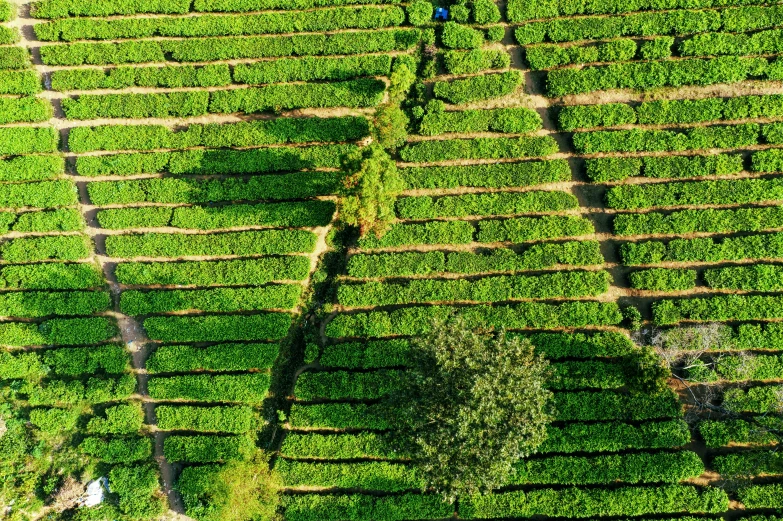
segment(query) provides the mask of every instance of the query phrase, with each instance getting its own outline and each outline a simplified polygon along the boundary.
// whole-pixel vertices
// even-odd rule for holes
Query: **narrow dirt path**
[[[66,176],[72,178],[79,191],[79,202],[76,206],[84,217],[88,227],[86,233],[92,237],[95,247],[91,261],[99,264],[107,281],[113,301],[113,310],[109,314],[115,318],[119,327],[122,340],[132,356],[132,366],[137,378],[138,388],[137,393],[141,398],[145,415],[145,420],[154,438],[154,457],[160,468],[163,490],[167,497],[170,509],[181,520],[191,519],[183,516],[184,506],[179,495],[173,488],[175,477],[175,471],[172,465],[166,461],[163,455],[163,444],[167,433],[157,430],[154,403],[150,398],[148,392],[148,375],[145,369],[145,362],[148,355],[149,341],[140,323],[131,317],[121,313],[119,306],[121,289],[114,275],[114,265],[105,255],[103,248],[103,241],[95,241],[96,236],[100,234],[88,196],[84,179],[77,176],[73,170],[74,166],[71,162],[66,162]],[[45,77],[49,70],[41,61],[40,54],[36,48],[40,43],[33,40],[34,34],[31,26],[39,22],[29,17],[30,3],[20,3],[17,18],[8,25],[19,28],[22,39],[19,45],[32,48],[32,60],[34,68]],[[50,99],[54,108],[54,116],[44,124],[57,129],[61,136],[61,152],[67,153],[67,133],[73,123],[65,119],[59,101],[46,95],[46,90],[41,97]]]

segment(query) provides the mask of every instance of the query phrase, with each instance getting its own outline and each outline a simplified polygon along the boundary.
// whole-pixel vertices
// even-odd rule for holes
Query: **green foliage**
[[[218,406],[206,407],[159,405],[155,410],[158,428],[165,430],[187,430],[203,432],[246,433],[256,426],[253,409],[248,406]]]
[[[229,312],[279,309],[293,309],[299,302],[303,288],[298,283],[251,288],[216,288],[212,289],[141,291],[127,290],[121,294],[120,307],[122,312],[132,316],[181,311]]]
[[[409,494],[381,496],[358,494],[305,494],[286,496],[284,502],[286,519],[293,521],[336,521],[344,519],[371,519],[379,521],[402,521],[413,518],[426,519],[444,519],[454,516],[454,507],[444,502],[438,495]]]
[[[0,246],[0,254],[5,261],[14,262],[37,261],[53,259],[73,261],[88,257],[92,251],[89,239],[85,236],[57,236],[23,237],[7,241]]]
[[[209,102],[209,92],[201,92],[177,92],[157,94],[122,94],[82,95],[75,98],[64,98],[61,104],[67,119],[81,120],[111,118],[142,118],[191,117],[206,115]]]
[[[506,481],[511,471],[511,466],[520,456],[533,453],[546,437],[545,425],[551,421],[548,405],[552,395],[543,389],[548,367],[543,358],[534,356],[532,344],[516,339],[509,339],[502,333],[496,338],[472,332],[465,320],[453,319],[447,322],[435,322],[427,337],[415,341],[412,367],[401,375],[401,391],[390,396],[390,403],[402,412],[397,418],[405,422],[400,432],[394,431],[399,443],[415,456],[418,462],[417,468],[426,483],[452,502],[459,495],[492,490]],[[506,441],[499,444],[488,445],[473,435],[479,430],[492,438]],[[515,388],[514,401],[496,391],[507,386]],[[498,377],[504,381],[503,386],[498,385]]]
[[[439,273],[451,273],[470,274],[513,271],[538,270],[558,265],[584,266],[591,265],[599,265],[604,262],[597,241],[572,241],[570,242],[535,244],[520,252],[501,248],[479,253],[469,252],[408,252],[352,255],[349,259],[347,269],[349,275],[361,278],[395,277],[417,275],[431,275]]]
[[[601,105],[574,105],[562,107],[558,114],[558,127],[564,131],[572,131],[578,129],[633,124],[637,122],[637,118],[636,113],[632,107],[628,105],[620,103],[610,103]]]
[[[737,454],[730,454],[717,456],[713,461],[713,468],[723,476],[732,477],[749,477],[761,474],[774,475],[783,473],[783,460],[780,453],[768,450],[766,451],[756,451]]]
[[[440,140],[427,140],[407,145],[400,152],[401,159],[407,162],[426,163],[459,159],[505,159],[531,157],[541,157],[557,153],[559,149],[555,140],[549,136],[533,136],[514,138],[483,138]]]
[[[37,72],[31,70],[21,71],[6,71],[0,70],[0,94],[34,95],[42,90],[41,80]]]
[[[281,58],[275,60],[236,65],[233,69],[233,82],[243,84],[259,84],[294,81],[333,80],[347,80],[364,76],[389,76],[393,57],[386,55],[367,55],[363,56]]]
[[[490,69],[505,69],[509,67],[511,63],[509,54],[505,51],[492,49],[473,49],[471,50],[452,50],[446,51],[443,55],[443,60],[446,70],[451,74],[475,74]]]
[[[406,8],[409,23],[414,26],[420,26],[429,24],[432,20],[434,9],[432,3],[428,0],[413,0]]]
[[[233,521],[268,520],[274,516],[279,501],[278,490],[282,485],[277,473],[268,468],[268,456],[260,452],[248,461],[231,461],[223,466],[209,465],[184,468],[175,486],[182,496],[187,515],[200,521]]]
[[[278,345],[274,343],[264,344],[218,344],[202,348],[181,345],[167,346],[161,346],[148,358],[145,365],[148,373],[192,372],[201,370],[216,371],[236,371],[258,369],[263,369],[271,367],[278,354]]]
[[[462,503],[460,509],[462,516],[479,519],[494,518],[504,515],[519,517],[529,517],[535,515],[544,515],[554,517],[575,517],[588,518],[594,516],[619,516],[689,512],[712,513],[724,512],[728,507],[729,501],[725,491],[715,488],[700,489],[693,486],[683,485],[666,485],[646,487],[623,487],[608,489],[597,488],[587,489],[574,488],[533,490],[525,492],[519,491],[483,496],[474,496]]]
[[[118,264],[115,270],[115,275],[120,283],[128,285],[148,285],[159,284],[204,286],[217,285],[258,285],[277,280],[304,280],[309,273],[310,263],[306,256],[285,256],[281,257],[264,257],[260,258],[212,261],[158,262],[153,263],[127,262]],[[0,270],[0,278],[6,272]]]
[[[54,128],[44,127],[4,127],[0,129],[0,155],[13,155],[33,153],[49,153],[57,151],[59,139],[59,135]]]
[[[327,463],[300,462],[280,459],[276,463],[275,470],[279,473],[284,486],[289,487],[315,486],[330,488],[353,489],[367,489],[388,492],[400,492],[416,488],[423,488],[425,483],[417,471],[417,467],[404,464],[387,462]]]
[[[378,146],[370,146],[345,157],[343,167],[346,176],[343,182],[342,198],[340,202],[339,214],[346,224],[359,227],[362,236],[372,234],[380,238],[388,231],[395,218],[394,211],[395,201],[404,188],[404,183],[400,176],[395,163],[385,151]]]
[[[103,412],[104,416],[95,416],[90,419],[86,429],[89,433],[102,435],[111,434],[133,434],[138,432],[141,428],[144,421],[144,414],[140,404],[135,403],[133,404],[126,404],[107,407]]]
[[[95,437],[88,437],[83,440],[79,447],[82,451],[91,456],[99,459],[107,463],[131,463],[148,460],[151,458],[153,451],[152,440],[148,437],[142,437],[119,438],[112,438],[107,440]]]
[[[674,269],[652,268],[645,270],[634,271],[629,274],[631,287],[638,289],[656,291],[683,291],[695,287],[696,279],[697,274],[695,270],[685,269]]]
[[[46,264],[16,265],[7,266],[0,269],[0,286],[7,289],[87,289],[103,285],[103,274],[97,265],[86,263],[69,264],[53,263]]]
[[[779,291],[783,284],[783,271],[781,266],[768,264],[755,264],[747,266],[735,266],[705,270],[703,277],[709,287],[724,289],[735,289],[747,291],[763,291],[768,292]]]
[[[608,273],[600,271],[564,271],[531,276],[515,275],[487,277],[479,279],[438,280],[428,279],[411,280],[406,283],[369,282],[358,284],[345,284],[338,287],[337,300],[341,305],[348,307],[365,307],[412,303],[468,301],[473,302],[500,302],[527,299],[572,298],[600,295],[608,290]]]
[[[32,97],[23,97],[21,98],[0,98],[0,124],[23,122],[40,122],[50,119],[53,115],[53,110],[50,104],[46,100]]]
[[[196,374],[167,377],[154,377],[149,379],[149,395],[156,400],[166,400],[183,399],[207,402],[239,402],[255,404],[261,403],[265,396],[269,387],[270,378],[268,374],[260,373],[232,375],[214,375]]]
[[[442,44],[447,48],[456,49],[476,49],[482,46],[484,42],[484,36],[483,32],[455,22],[450,21],[443,24],[443,31],[441,37]]]
[[[132,518],[150,519],[160,516],[166,511],[166,500],[159,490],[159,473],[156,464],[148,464],[135,466],[114,466],[109,473],[109,485],[113,493],[119,496],[119,510]]]
[[[588,177],[594,182],[621,181],[629,177],[642,176],[653,178],[686,178],[717,175],[728,175],[738,173],[744,170],[744,162],[741,154],[719,154],[721,155],[691,156],[649,156],[641,158],[628,157],[610,158],[599,158],[586,160],[586,168]]]
[[[656,60],[670,58],[672,54],[672,49],[675,40],[674,37],[668,36],[662,36],[647,40],[642,42],[639,48],[639,57],[646,60]]]
[[[758,509],[762,508],[773,509],[778,509],[783,507],[783,487],[779,484],[769,484],[765,485],[752,485],[742,488],[738,492],[739,499],[747,509]]]
[[[255,448],[253,440],[248,436],[227,436],[200,435],[196,436],[167,436],[164,441],[164,455],[167,461],[174,462],[197,463],[211,463],[247,459],[253,452]]]
[[[291,324],[291,315],[284,313],[266,313],[255,315],[167,316],[147,318],[143,325],[152,339],[172,342],[204,342],[211,341],[216,342],[242,340],[275,340],[285,337]]]
[[[374,121],[374,129],[373,133],[375,140],[380,147],[387,149],[395,149],[404,144],[408,134],[407,128],[409,124],[409,119],[405,112],[398,106],[393,104],[387,104],[378,108],[375,114]]]
[[[9,159],[0,160],[0,181],[25,181],[44,180],[51,179],[64,172],[65,168],[64,159],[60,157],[52,155],[46,156],[20,156]]]
[[[123,66],[107,69],[96,69],[90,68],[57,70],[50,73],[52,90],[59,91],[108,89],[117,89],[135,87],[158,87],[171,88],[194,87],[211,87],[226,86],[232,83],[231,69],[225,64],[208,64],[201,66],[184,65],[157,67],[145,67]]]
[[[744,420],[727,420],[723,421],[711,420],[704,420],[699,423],[698,428],[700,434],[709,448],[719,448],[727,445],[732,442],[743,444],[766,444],[774,442],[776,440],[775,436],[759,426],[756,421],[752,422]]]
[[[678,87],[685,85],[710,85],[722,83],[735,83],[756,77],[762,77],[767,69],[769,63],[765,58],[725,56],[713,58],[690,58],[679,60],[669,60],[612,64],[601,66],[589,66],[581,68],[564,68],[551,71],[547,73],[547,93],[551,96],[560,96],[620,88],[633,89],[650,89],[669,86]]]
[[[653,303],[653,313],[655,324],[675,324],[684,320],[699,321],[755,320],[781,318],[783,309],[781,305],[781,297],[765,295],[724,295],[686,300],[663,300]]]
[[[548,69],[564,65],[598,62],[625,61],[632,59],[637,51],[637,45],[635,41],[630,39],[619,39],[592,45],[584,45],[562,46],[555,44],[539,44],[525,47],[525,56],[532,70]]]
[[[577,152],[588,154],[603,152],[676,151],[713,148],[736,148],[756,145],[759,139],[760,125],[751,123],[736,125],[691,128],[680,132],[667,130],[645,130],[641,129],[610,131],[597,131],[576,133],[573,137],[574,146]]]
[[[455,80],[448,82],[440,81],[435,83],[434,90],[435,96],[454,104],[464,104],[476,101],[502,97],[512,93],[523,83],[523,75],[518,71],[515,70],[497,74],[488,74]]]
[[[492,131],[510,133],[523,133],[532,132],[542,127],[542,121],[538,113],[530,109],[522,108],[509,108],[455,111],[444,111],[445,105],[436,100],[430,102],[427,106],[427,112],[421,122],[420,133],[424,135],[436,135],[451,132],[467,133]]]
[[[209,235],[190,235],[155,233],[131,235],[112,235],[107,237],[106,245],[108,256],[128,258],[137,257],[170,257],[207,255],[214,256],[225,255],[280,254],[299,252],[311,252],[315,245],[315,237],[311,232],[296,230],[271,230],[267,231],[234,232]]]
[[[95,2],[87,0],[81,0],[74,2],[66,2],[62,0],[37,0],[32,5],[31,13],[33,17],[45,19],[56,18],[65,18],[69,16],[94,16],[125,15],[147,13],[183,14],[188,12],[190,5],[189,0],[167,0],[113,1],[107,0]]]
[[[226,36],[306,32],[323,32],[344,29],[362,29],[381,28],[399,25],[405,20],[404,10],[397,6],[370,6],[366,7],[339,7],[307,12],[272,12],[236,15],[185,17],[147,17],[100,20],[80,18],[63,19],[35,25],[35,33],[38,41],[112,40],[123,38],[134,39],[158,36],[171,37]]]
[[[703,232],[722,233],[744,231],[758,231],[768,229],[780,228],[783,224],[783,211],[777,207],[749,207],[751,208],[682,210],[665,214],[654,212],[642,214],[622,214],[615,217],[613,226],[616,235],[684,234],[694,232]]]
[[[529,191],[527,192],[469,194],[434,198],[429,196],[404,197],[398,200],[396,206],[397,214],[400,218],[415,220],[442,217],[462,217],[484,215],[506,215],[557,212],[578,208],[578,201],[573,195],[558,191]]]
[[[555,160],[529,161],[518,163],[503,163],[461,166],[415,167],[401,168],[402,175],[409,188],[438,188],[483,187],[498,188],[528,186],[571,180],[571,171],[567,161],[560,159]]]
[[[511,306],[476,306],[464,308],[461,314],[470,327],[519,329],[524,328],[581,327],[585,325],[616,325],[623,319],[615,303],[585,301],[554,304],[527,302]],[[326,325],[326,335],[331,338],[350,337],[383,337],[404,334],[408,335],[427,334],[430,330],[430,322],[434,319],[443,318],[454,312],[455,308],[446,306],[404,308],[392,311],[377,311],[338,316]]]

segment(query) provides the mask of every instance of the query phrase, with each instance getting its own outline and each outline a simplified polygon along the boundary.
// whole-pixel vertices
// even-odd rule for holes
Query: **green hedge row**
[[[535,244],[519,252],[505,248],[490,250],[486,253],[464,252],[408,252],[352,255],[348,261],[347,272],[351,277],[366,278],[394,277],[448,273],[470,274],[515,271],[538,270],[558,265],[571,266],[603,265],[604,260],[597,241],[568,241],[570,242]]]
[[[735,209],[706,209],[677,211],[666,214],[652,212],[644,214],[622,214],[615,217],[613,226],[616,234],[621,235],[678,234],[700,232],[723,233],[745,231],[758,231],[783,227],[783,209],[776,207],[754,207]]]
[[[738,492],[739,499],[747,509],[759,509],[763,508],[770,509],[778,509],[783,508],[783,485],[777,484],[769,484],[765,485],[751,485],[747,487],[741,488]]]
[[[243,402],[253,404],[259,404],[266,396],[270,381],[269,375],[262,373],[239,375],[188,375],[168,377],[153,377],[149,379],[149,395],[156,400],[177,400],[181,399],[205,402]]]
[[[631,124],[637,123],[655,125],[693,123],[726,120],[736,120],[748,118],[777,118],[783,116],[783,96],[778,94],[742,96],[731,98],[707,98],[695,100],[664,100],[643,102],[635,106],[619,103],[612,103],[601,105],[576,105],[562,107],[558,115],[559,129],[567,131],[578,129]]]
[[[603,332],[590,334],[578,333],[535,333],[531,335],[524,335],[517,333],[508,333],[509,336],[528,338],[534,343],[537,352],[551,360],[570,358],[588,359],[612,357],[623,357],[635,352],[635,346],[628,338],[621,334],[613,332]],[[323,348],[319,361],[322,366],[339,368],[360,369],[406,366],[410,363],[410,344],[408,340],[393,339],[362,342],[346,342],[328,345]]]
[[[759,355],[746,360],[739,356],[726,356],[722,357],[716,362],[715,369],[716,373],[723,379],[733,381],[758,380],[771,380],[783,378],[783,358],[779,355]]]
[[[16,11],[12,4],[4,0],[0,5],[0,22],[7,22],[13,19],[16,15]]]
[[[9,46],[4,46],[0,55],[0,69],[5,70],[17,70],[30,68],[32,64],[29,51],[23,47]]]
[[[563,46],[556,44],[538,44],[525,47],[525,57],[532,70],[548,69],[560,66],[574,64],[581,64],[597,62],[606,62],[625,61],[633,59],[637,52],[637,43],[631,39],[618,39],[591,45],[581,45]]]
[[[33,153],[50,153],[57,152],[59,141],[59,135],[54,128],[44,127],[5,127],[0,129],[0,156],[7,155],[13,155]]]
[[[681,131],[635,129],[631,130],[581,132],[573,135],[573,144],[578,153],[589,154],[605,152],[631,152],[678,151],[717,148],[738,148],[757,144],[760,136],[760,125],[752,123],[746,124],[692,128]]]
[[[752,413],[764,415],[770,415],[779,413],[780,409],[779,395],[783,389],[783,386],[777,385],[768,385],[770,386],[752,387],[746,390],[739,388],[733,388],[726,391],[723,397],[724,398],[723,405],[728,409],[739,412]]]
[[[0,258],[9,262],[32,262],[46,260],[57,260],[74,261],[86,258],[92,253],[92,246],[90,240],[85,236],[75,236],[49,236],[12,239],[0,245]]]
[[[279,473],[283,482],[284,486],[293,488],[302,487],[318,487],[368,490],[388,492],[398,492],[414,489],[422,489],[426,484],[416,471],[415,466],[398,463],[384,462],[325,463],[317,462],[304,462],[281,459],[276,462],[275,468]]]
[[[572,216],[545,216],[543,217],[523,217],[501,220],[485,220],[479,222],[479,231],[475,240],[488,243],[501,242],[520,242],[588,235],[594,232],[593,224],[585,218]],[[473,242],[475,230],[472,223],[463,221],[434,221],[421,224],[394,224],[382,238],[371,236],[360,239],[359,247],[368,249],[420,244],[467,244]]]
[[[155,350],[146,361],[145,366],[149,373],[165,373],[207,371],[245,371],[253,369],[265,369],[271,367],[278,355],[278,345],[274,343],[254,343],[244,344],[230,343],[212,345],[204,348],[181,345],[162,346]]]
[[[694,288],[696,283],[697,271],[688,269],[675,269],[653,268],[651,269],[635,271],[629,274],[629,278],[632,288],[644,290],[659,291],[682,291]]]
[[[205,91],[197,92],[179,92],[144,94],[120,94],[82,95],[75,98],[62,98],[62,106],[66,119],[81,120],[112,118],[159,118],[176,117],[180,118],[207,115],[209,102],[209,93]],[[72,131],[79,130],[84,127],[76,127]]]
[[[383,99],[386,85],[382,80],[365,78],[354,80],[326,83],[292,84],[272,85],[242,89],[237,89],[212,92],[210,96],[209,113],[234,113],[239,112],[250,113],[286,109],[344,107],[354,108],[361,107],[371,107],[379,104]]]
[[[147,174],[165,172],[174,174],[254,174],[272,172],[296,171],[311,168],[336,168],[340,166],[340,157],[355,149],[355,145],[324,145],[308,147],[278,147],[247,150],[195,150],[171,152],[136,153],[78,157],[76,163],[78,174],[85,176]]]
[[[250,458],[256,446],[249,436],[221,436],[199,435],[197,436],[169,436],[164,439],[163,453],[167,461],[171,462],[194,463],[207,463]]]
[[[106,69],[89,68],[56,70],[50,73],[51,87],[53,91],[91,90],[102,89],[121,89],[133,87],[156,87],[171,88],[194,87],[209,87],[226,86],[232,83],[231,71],[228,65],[222,64],[210,64],[201,66],[184,65],[157,67],[143,67],[123,66]]]
[[[712,466],[716,471],[725,476],[751,476],[760,474],[775,475],[783,474],[783,458],[780,453],[769,450],[762,451],[744,452],[740,454],[728,454],[720,456],[716,456],[712,462]]]
[[[177,228],[210,230],[224,228],[251,226],[297,227],[310,227],[325,226],[330,223],[335,211],[335,204],[331,201],[308,201],[304,202],[266,203],[252,205],[244,204],[215,207],[205,207],[199,206],[172,208],[168,207],[144,207],[101,210],[97,215],[98,222],[104,229],[124,229],[150,227],[172,226]]]
[[[734,266],[704,270],[703,277],[708,286],[714,288],[753,291],[773,292],[783,290],[783,266],[767,264],[755,264],[747,266]]]
[[[0,325],[0,344],[8,346],[21,347],[39,345],[67,345],[96,344],[113,338],[117,332],[114,322],[102,317],[94,317],[92,318],[62,319],[51,319],[38,324],[30,323],[7,322]]]
[[[575,196],[566,192],[554,191],[530,191],[526,192],[517,192],[470,194],[437,197],[425,196],[407,197],[398,199],[396,205],[396,212],[399,218],[416,220],[443,217],[462,217],[486,215],[510,215],[532,213],[556,212],[577,209],[579,204]]]
[[[508,16],[510,22],[522,22],[528,20],[543,18],[555,18],[561,16],[583,15],[590,14],[612,14],[636,11],[671,9],[690,9],[712,7],[719,7],[727,5],[742,5],[750,2],[731,0],[697,0],[693,1],[679,0],[635,0],[619,5],[615,2],[608,0],[599,1],[588,3],[579,3],[569,4],[553,0],[548,0],[531,5],[523,0],[510,0],[508,8]]]
[[[53,110],[50,103],[46,100],[33,97],[23,97],[21,98],[0,98],[0,124],[23,122],[39,122],[49,120],[53,115]]]
[[[359,54],[375,52],[404,51],[415,45],[420,40],[420,32],[415,29],[396,29],[381,31],[363,31],[341,32],[330,34],[310,34],[290,36],[268,36],[201,38],[191,38],[176,40],[143,40],[114,43],[94,42],[78,42],[65,45],[44,45],[40,47],[41,59],[44,65],[55,66],[99,65],[171,61],[180,62],[200,62],[224,60],[294,56]]]
[[[505,69],[510,67],[511,61],[510,56],[505,50],[485,49],[473,49],[471,50],[451,50],[443,52],[443,63],[446,70],[449,74],[459,75],[464,74],[477,74],[484,71],[492,69]]]
[[[48,156],[20,156],[4,160],[0,160],[0,181],[23,181],[46,180],[54,178],[65,171],[65,163],[63,158],[53,155]]]
[[[84,219],[76,208],[61,208],[47,211],[31,211],[18,214],[9,212],[0,212],[0,233],[6,233],[12,231],[23,233],[66,232],[84,230],[85,226]]]
[[[699,476],[705,471],[704,464],[697,453],[689,451],[670,452],[661,452],[651,453],[647,452],[618,455],[605,455],[589,457],[569,456],[553,456],[539,459],[525,460],[517,464],[509,480],[510,484],[545,484],[578,485],[626,483],[675,483]]]
[[[554,517],[573,517],[586,518],[602,516],[637,516],[647,514],[700,513],[717,513],[725,511],[730,503],[725,491],[715,488],[706,488],[702,489],[686,485],[666,485],[646,487],[622,487],[610,489],[581,489],[577,488],[532,490],[527,492],[518,491],[498,494],[471,497],[460,504],[460,514],[467,518],[483,519],[496,518],[503,516],[524,517],[543,515]]]
[[[737,56],[746,55],[779,53],[783,48],[779,43],[783,34],[780,29],[770,29],[751,34],[715,33],[708,33],[698,34],[682,41],[677,47],[681,56],[698,56],[731,55]]]
[[[153,317],[144,320],[144,326],[151,339],[169,342],[218,342],[248,340],[276,340],[285,337],[291,325],[291,316],[284,313],[268,313],[255,315],[226,315]]]
[[[367,7],[342,7],[306,12],[272,12],[236,15],[210,15],[182,17],[146,17],[105,19],[73,18],[41,23],[34,26],[36,38],[41,41],[103,40],[134,39],[154,37],[193,37],[315,32],[323,32],[344,29],[371,29],[401,25],[405,20],[404,10],[396,6],[371,6]]]
[[[158,429],[167,430],[185,430],[207,432],[245,433],[251,430],[255,424],[255,416],[252,408],[248,406],[198,407],[188,406],[158,405],[155,409]]]
[[[100,415],[97,414],[89,419],[86,430],[88,433],[101,435],[114,434],[137,434],[144,423],[144,414],[141,403],[135,402],[106,407]]]
[[[324,372],[304,372],[297,379],[294,394],[298,401],[361,399],[377,399],[399,389],[400,371],[382,369],[377,371],[367,372],[350,372],[346,371]]]
[[[120,345],[111,344],[86,348],[71,348],[61,347],[57,349],[39,352],[19,352],[12,354],[4,351],[0,357],[0,379],[27,379],[32,381],[39,380],[46,375],[69,376],[91,375],[96,373],[115,374],[121,374],[130,370],[130,354]]]
[[[0,94],[34,95],[42,90],[42,84],[41,79],[36,71],[31,70],[17,71],[10,71],[0,70]]]
[[[479,48],[484,44],[485,36],[483,31],[452,21],[449,21],[443,24],[441,36],[441,42],[444,47],[452,49],[475,49]]]
[[[211,203],[216,201],[269,200],[299,199],[336,193],[339,181],[339,172],[304,172],[290,174],[256,176],[249,179],[239,178],[214,179],[174,178],[151,178],[119,182],[109,181],[89,183],[87,187],[91,202],[96,205],[147,203]],[[225,223],[227,217],[238,212],[238,210],[222,209],[180,210],[175,215],[183,216],[188,214],[196,216],[204,226],[213,226],[209,223]],[[318,216],[312,214],[308,217],[279,217],[279,219],[306,219],[310,221],[327,222],[329,210],[326,205],[308,205],[307,208],[319,208]],[[248,223],[255,219],[266,219],[260,205],[246,205],[242,208],[251,209],[257,216],[251,219],[248,215]],[[162,209],[160,214],[163,220],[168,216]],[[267,207],[282,210],[283,206]],[[142,214],[141,219],[153,219]],[[127,215],[134,213],[130,210]]]
[[[649,89],[669,86],[678,87],[685,85],[710,85],[724,83],[734,83],[766,75],[772,75],[775,68],[764,58],[724,56],[712,58],[696,58],[642,62],[633,62],[576,68],[566,68],[554,70],[547,73],[547,92],[552,97],[614,89]]]
[[[666,242],[652,241],[622,244],[620,249],[623,260],[626,265],[643,264],[651,264],[663,262],[715,262],[750,259],[766,259],[783,258],[783,234],[773,233],[760,235],[751,235],[718,239],[712,238],[676,239]]]
[[[304,280],[310,271],[310,261],[305,255],[232,260],[141,263],[135,262],[121,263],[116,266],[115,273],[119,283],[127,285],[158,285],[156,284],[205,286],[216,285],[258,285],[274,281],[291,280]]]
[[[615,452],[631,449],[653,449],[677,447],[685,445],[691,440],[690,432],[686,424],[679,420],[648,422],[637,425],[617,422],[599,423],[575,423],[558,426],[548,425],[547,430],[547,438],[538,449],[538,453]],[[395,451],[384,434],[372,432],[325,434],[289,432],[283,442],[281,452],[286,458],[322,459],[399,458],[401,453]]]
[[[540,115],[531,109],[523,108],[508,108],[455,111],[444,111],[445,104],[436,100],[427,104],[427,111],[420,124],[420,134],[430,136],[452,132],[463,133],[484,132],[525,133],[537,130],[542,127],[542,121]]]
[[[776,442],[776,437],[772,433],[761,429],[753,423],[743,420],[727,420],[723,421],[713,420],[705,420],[700,422],[698,426],[700,434],[709,448],[718,448],[726,446],[733,442],[740,444],[768,444]]]
[[[29,292],[9,292],[0,294],[0,314],[9,317],[26,317],[30,318],[57,315],[88,315],[108,310],[111,302],[109,292],[101,291],[77,291],[63,292],[31,291]]]
[[[515,163],[503,163],[462,166],[416,167],[403,168],[399,170],[408,187],[412,189],[419,188],[455,188],[463,186],[472,187],[485,187],[496,188],[529,186],[570,180],[572,175],[567,161],[562,159],[540,161],[530,161]]]
[[[783,178],[773,179],[746,179],[688,182],[681,182],[621,185],[610,188],[606,195],[607,207],[628,210],[675,206],[728,205],[778,201],[783,199]]]
[[[594,182],[608,182],[621,181],[630,177],[643,176],[653,178],[687,178],[718,175],[729,175],[744,171],[744,157],[740,154],[701,155],[688,156],[649,156],[640,158],[630,157],[616,157],[588,159],[585,161],[587,176]]]
[[[51,406],[84,405],[126,400],[135,392],[137,382],[133,375],[126,374],[115,378],[108,378],[104,379],[92,377],[85,382],[78,380],[49,380],[32,388],[27,391],[27,400],[30,406],[39,406],[46,405]]]
[[[368,307],[412,303],[469,301],[474,302],[499,302],[528,299],[575,298],[600,295],[606,292],[609,286],[609,276],[607,272],[599,271],[563,271],[530,276],[516,275],[486,277],[479,279],[442,280],[426,279],[417,279],[404,283],[369,282],[353,284],[344,284],[338,287],[337,300],[341,305],[349,307]]]
[[[334,80],[347,80],[365,76],[389,76],[392,63],[392,56],[386,55],[362,55],[360,56],[322,57],[284,58],[268,61],[263,61],[247,64],[239,64],[233,67],[233,82],[241,84],[262,84],[299,81]]]
[[[272,254],[283,254],[301,252],[311,252],[315,246],[315,236],[311,232],[296,230],[269,230],[265,231],[232,232],[220,234],[200,235],[152,233],[146,234],[122,235],[113,235],[106,238],[107,255],[114,257],[164,257]]]
[[[726,321],[755,320],[783,318],[783,298],[779,296],[755,295],[751,296],[743,295],[723,295],[703,298],[658,301],[653,303],[653,317],[656,324],[676,324],[682,321]]]
[[[560,304],[550,304],[531,302],[526,302],[517,305],[492,307],[486,306],[477,306],[460,309],[460,313],[468,323],[483,327],[516,329],[531,328],[576,327],[618,324],[622,319],[616,303],[590,302],[568,302]],[[350,337],[381,337],[397,335],[414,335],[426,333],[430,327],[430,321],[435,318],[446,316],[454,312],[456,308],[445,306],[433,306],[429,307],[410,307],[387,312],[378,311],[339,315],[326,326],[326,335],[331,338]]]
[[[524,77],[519,71],[514,70],[496,74],[488,74],[453,80],[449,82],[443,81],[435,82],[434,89],[435,96],[453,104],[464,104],[477,101],[502,97],[513,93],[518,87],[524,83]]]
[[[675,396],[668,392],[656,394],[637,394],[629,395],[612,391],[584,391],[555,393],[553,403],[557,421],[636,421],[658,419],[675,419],[680,417],[680,407]],[[387,430],[396,426],[389,422],[380,404],[327,403],[323,404],[294,404],[288,419],[293,428],[362,429]]]
[[[152,440],[147,437],[136,436],[136,437],[103,439],[94,437],[86,437],[78,447],[81,451],[106,463],[131,463],[149,460],[153,454]]]
[[[224,288],[185,290],[155,290],[145,291],[127,290],[122,293],[119,306],[123,313],[133,316],[181,311],[228,312],[279,309],[293,309],[299,301],[303,290],[302,286],[297,284],[285,284],[251,288]]]
[[[284,496],[283,503],[286,519],[292,521],[337,521],[347,519],[371,519],[375,521],[402,521],[410,519],[442,519],[454,517],[454,506],[442,501],[437,495],[411,494],[381,496],[353,494],[301,494]]]
[[[399,151],[402,161],[423,163],[463,159],[504,159],[547,156],[558,152],[558,144],[549,136],[536,136],[532,137],[505,138],[483,138],[440,140],[429,140],[407,145]]]
[[[78,200],[76,186],[71,180],[60,180],[12,184],[0,184],[0,207],[9,208],[20,208],[25,207],[48,208],[75,205]]]

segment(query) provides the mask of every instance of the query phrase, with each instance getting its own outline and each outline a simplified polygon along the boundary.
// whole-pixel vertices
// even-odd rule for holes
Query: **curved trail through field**
[[[163,446],[167,433],[156,429],[155,406],[148,393],[148,375],[145,369],[145,362],[148,355],[149,341],[140,323],[133,318],[120,312],[119,301],[121,290],[115,276],[113,263],[109,263],[104,251],[94,251],[92,260],[100,265],[108,284],[112,295],[114,308],[111,314],[117,321],[123,342],[132,355],[132,364],[138,383],[137,394],[141,397],[146,423],[154,438],[154,457],[159,466],[163,489],[168,501],[169,507],[181,521],[192,519],[184,516],[184,506],[180,496],[173,487],[176,474],[174,467],[163,457]],[[44,76],[49,70],[42,63],[37,47],[40,43],[34,40],[33,24],[38,22],[30,17],[30,3],[19,3],[18,17],[6,25],[18,28],[22,38],[20,45],[31,48],[32,61],[34,68]],[[83,178],[76,176],[71,163],[66,165],[66,176],[71,177],[79,189],[79,202],[77,206],[84,217],[88,228],[86,233],[93,237],[99,232],[93,211],[92,218],[88,213],[91,207]],[[54,112],[53,118],[46,122],[46,126],[57,129],[61,135],[61,153],[67,153],[67,132],[73,123],[66,120],[58,102],[53,102]]]

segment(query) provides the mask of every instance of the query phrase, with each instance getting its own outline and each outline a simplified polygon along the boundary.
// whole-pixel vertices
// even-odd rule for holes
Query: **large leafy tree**
[[[545,388],[549,364],[540,356],[535,354],[531,342],[516,337],[508,338],[503,330],[495,334],[471,330],[460,317],[455,317],[448,320],[434,323],[430,334],[414,341],[413,365],[405,374],[401,391],[390,396],[389,411],[394,411],[395,422],[403,424],[395,436],[402,450],[413,455],[427,484],[451,502],[458,496],[488,492],[506,483],[516,461],[532,453],[546,439],[546,426],[552,419],[549,403],[552,393]]]
[[[344,180],[340,208],[341,219],[347,224],[359,227],[362,236],[372,233],[379,237],[385,233],[395,218],[395,205],[397,197],[403,190],[405,185],[393,159],[376,143],[345,156],[342,167],[346,173]]]

